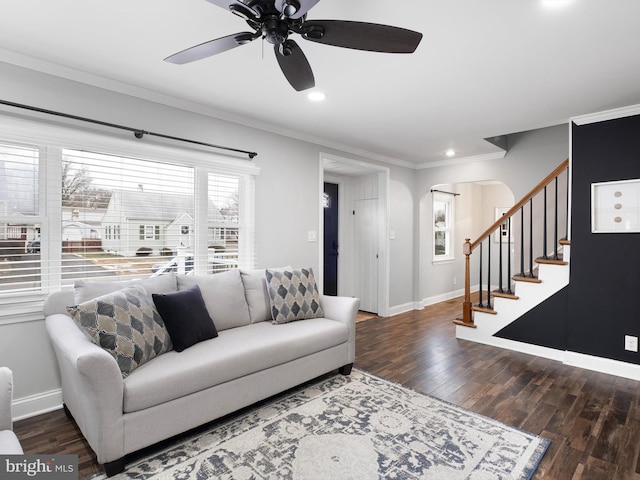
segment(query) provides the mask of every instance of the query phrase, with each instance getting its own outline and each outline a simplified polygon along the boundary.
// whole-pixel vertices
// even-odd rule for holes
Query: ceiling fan
[[[413,53],[422,39],[422,34],[411,30],[380,24],[339,20],[306,20],[307,12],[321,0],[206,0],[211,3],[226,9],[245,20],[254,32],[242,32],[215,39],[189,48],[168,57],[164,61],[176,64],[183,64],[209,57],[248,43],[261,37],[274,46],[275,56],[285,77],[296,91],[306,90],[315,86],[314,76],[308,61],[298,44],[288,37],[293,33],[298,34],[305,40],[340,47],[367,51],[389,53]]]

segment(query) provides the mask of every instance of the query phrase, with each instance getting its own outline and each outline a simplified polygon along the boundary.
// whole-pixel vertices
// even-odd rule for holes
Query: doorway
[[[323,286],[326,294],[333,294],[335,284],[337,295],[361,298],[361,307],[384,317],[389,316],[389,237],[388,233],[389,217],[388,193],[390,180],[388,168],[377,165],[322,153],[320,157],[320,176],[319,191],[324,193],[325,183],[337,185],[339,194],[338,209],[337,242],[333,233],[325,234],[325,221],[324,194],[320,203],[319,228],[320,232],[318,284]],[[334,284],[333,262],[337,265],[336,274],[337,282]],[[359,211],[361,215],[354,215],[354,211]]]
[[[338,184],[326,182],[324,182],[323,206],[324,216],[324,264],[323,293],[327,295],[336,296],[338,293],[338,265],[339,245],[338,241],[339,223],[339,207]]]

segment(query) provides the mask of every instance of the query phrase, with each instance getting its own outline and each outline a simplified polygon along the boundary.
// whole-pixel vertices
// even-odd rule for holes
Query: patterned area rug
[[[365,479],[491,479],[529,479],[550,444],[549,440],[514,428],[437,399],[407,389],[355,369],[349,377],[337,375],[288,393],[227,421],[217,424],[208,431],[127,466],[127,470],[112,479],[308,479],[312,480]]]

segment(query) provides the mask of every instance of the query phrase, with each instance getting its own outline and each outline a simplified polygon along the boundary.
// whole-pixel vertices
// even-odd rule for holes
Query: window
[[[454,254],[452,249],[453,241],[454,203],[455,196],[450,194],[433,191],[433,261],[440,261],[454,259]]]
[[[40,288],[41,284],[41,265],[40,254],[41,242],[40,233],[41,213],[39,192],[40,172],[39,164],[40,152],[38,147],[18,144],[0,143],[0,291],[11,293]]]
[[[98,135],[0,117],[0,266],[0,304],[26,305],[51,291],[69,286],[77,279],[124,278],[139,278],[176,271],[213,273],[239,266],[253,268],[253,200],[254,178],[259,170],[250,162],[164,146],[131,146],[131,141],[116,140]],[[17,130],[20,143],[4,138]],[[43,142],[33,138],[34,131],[42,134]],[[70,139],[74,147],[67,147],[65,139]],[[32,139],[32,144],[20,142],[25,138]],[[131,148],[134,154],[122,154]]]

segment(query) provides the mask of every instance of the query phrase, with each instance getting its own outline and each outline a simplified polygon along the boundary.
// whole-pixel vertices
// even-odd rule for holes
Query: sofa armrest
[[[360,304],[360,300],[358,298],[335,296],[321,295],[321,301],[325,318],[342,322],[349,328],[349,344],[348,363],[353,363],[355,359],[355,322]]]
[[[6,367],[0,367],[0,431],[5,430],[12,430],[12,403],[13,381],[12,371]]]
[[[121,372],[114,357],[106,351],[93,343],[78,327],[70,316],[62,314],[53,314],[46,317],[45,324],[57,358],[62,382],[63,400],[87,440],[97,455],[99,463],[106,463],[121,458],[124,454],[123,427],[123,380]]]

